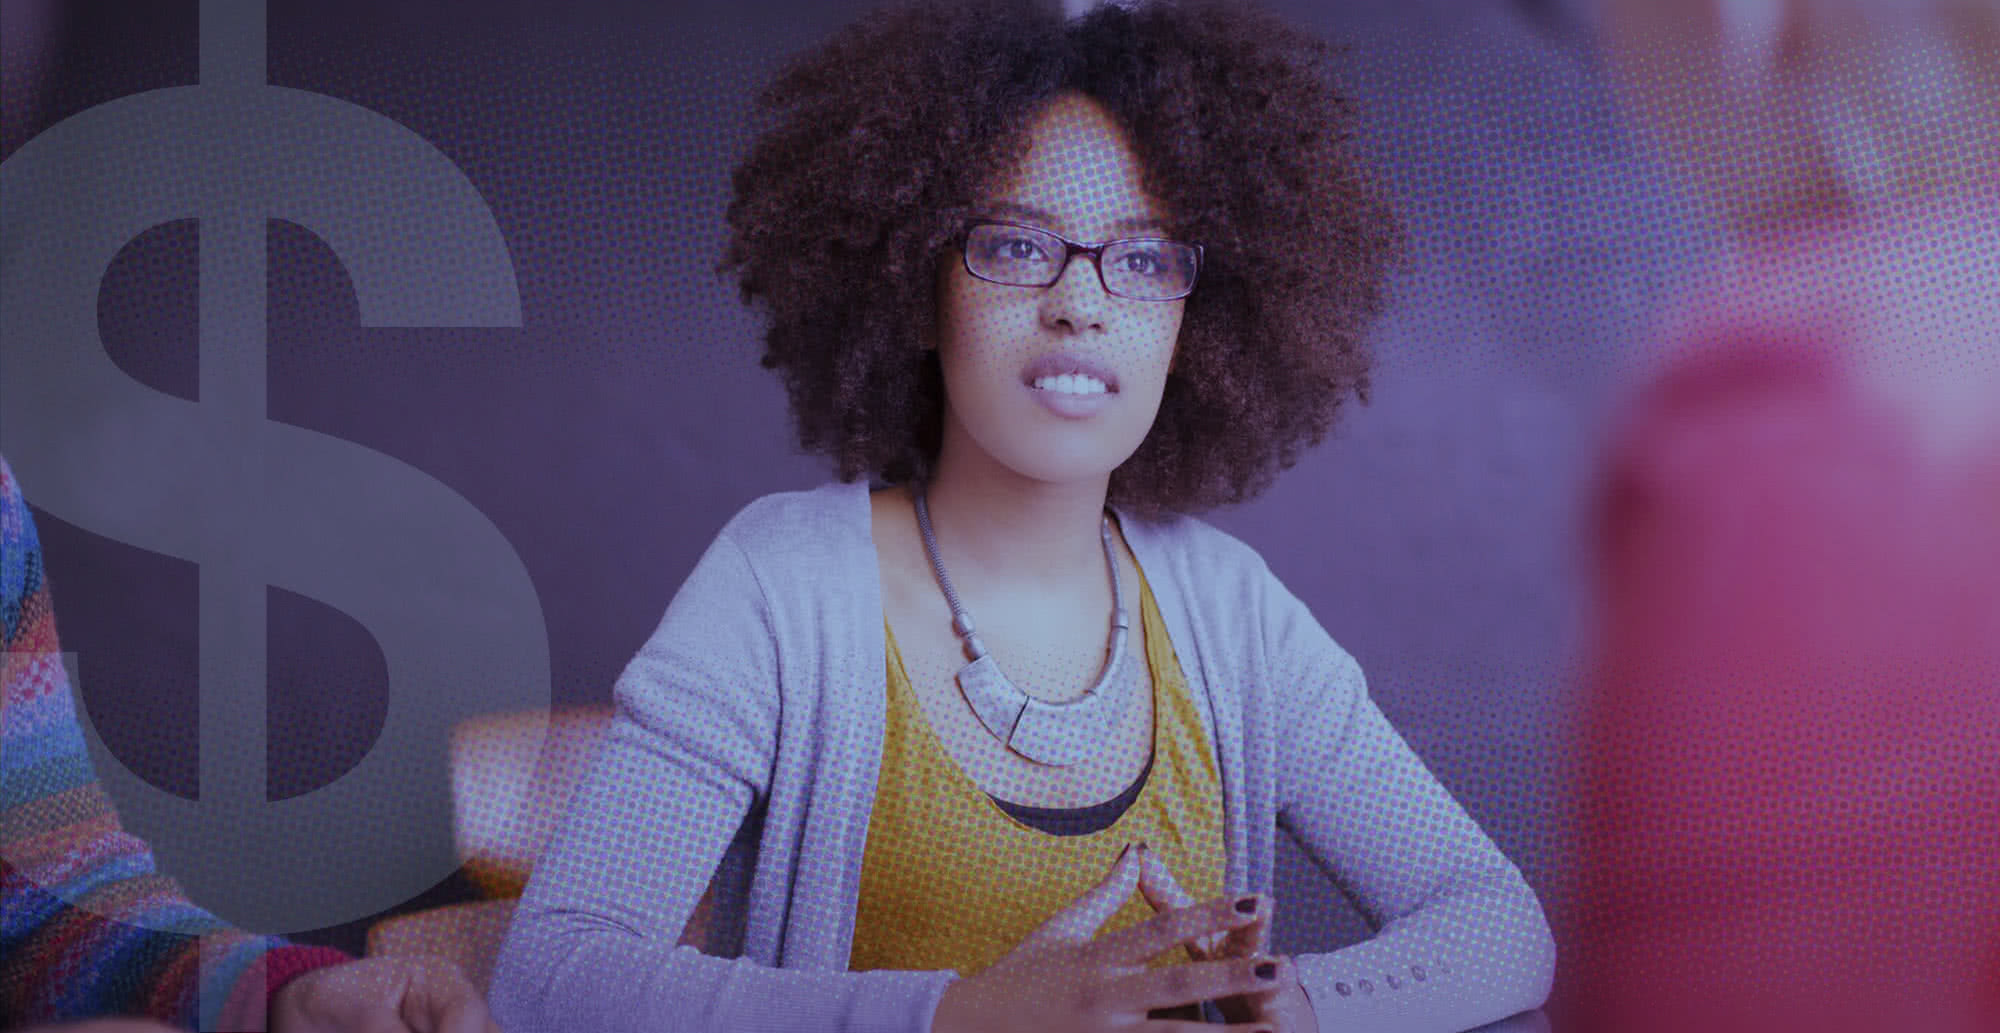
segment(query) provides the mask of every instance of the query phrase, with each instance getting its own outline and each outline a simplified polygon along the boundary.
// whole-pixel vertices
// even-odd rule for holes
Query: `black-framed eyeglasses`
[[[1107,293],[1136,300],[1169,301],[1187,297],[1193,290],[1202,263],[1203,246],[1161,238],[1130,238],[1098,243],[1079,243],[1038,227],[1001,220],[977,220],[969,223],[962,237],[962,252],[967,273],[987,281],[1010,286],[1047,287],[1058,281],[1076,254],[1089,255]]]

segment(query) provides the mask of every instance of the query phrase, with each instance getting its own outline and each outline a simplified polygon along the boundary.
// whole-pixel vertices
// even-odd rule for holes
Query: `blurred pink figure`
[[[1733,1001],[1818,1028],[1905,1029],[1896,1017],[1947,1003],[2000,974],[2000,559],[2000,446],[1950,459],[1926,452],[1913,415],[1870,393],[1838,331],[1761,320],[1755,310],[1734,309],[1744,319],[1685,354],[1644,391],[1610,457],[1595,523],[1603,630],[1588,719],[1585,911],[1592,984],[1621,1000],[1620,1021],[1601,1027],[1632,1033],[1695,1010],[1711,1022]]]
[[[1642,121],[1713,206],[1732,242],[1728,256],[1671,322],[1655,368],[1627,406],[1601,472],[1591,525],[1600,616],[1584,720],[1579,900],[1558,1028],[1618,1033],[1816,1030],[1977,1033],[2000,1031],[2000,183],[1993,165],[1967,161],[1941,177],[1937,156],[1992,154],[1996,130],[1965,112],[1938,124],[1883,119],[1907,101],[1897,76],[1990,91],[2000,56],[1958,60],[1911,37],[1884,42],[1850,4],[1773,0],[1758,4],[1652,5],[1616,0],[1607,5],[1612,65]],[[1940,49],[1995,25],[1992,0],[1936,1],[1967,21],[1939,20]],[[1883,125],[1903,135],[1894,151],[1856,146]]]

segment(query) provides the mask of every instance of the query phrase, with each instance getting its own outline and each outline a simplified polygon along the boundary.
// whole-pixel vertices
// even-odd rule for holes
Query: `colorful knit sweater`
[[[147,845],[121,828],[116,813],[93,774],[61,655],[38,537],[11,471],[0,458],[0,684],[0,1025],[123,1015],[145,1015],[192,1031],[264,1029],[264,998],[287,980],[311,969],[348,960],[344,953],[236,931],[190,902],[171,879],[156,871]]]

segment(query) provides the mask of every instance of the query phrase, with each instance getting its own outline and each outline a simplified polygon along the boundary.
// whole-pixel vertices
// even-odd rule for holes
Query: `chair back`
[[[609,705],[556,707],[548,712],[515,712],[486,715],[462,722],[452,733],[450,756],[455,845],[466,876],[489,898],[519,897],[533,867],[551,841],[614,713]],[[546,737],[538,751],[535,742],[546,720]]]
[[[453,732],[450,749],[455,846],[466,876],[488,899],[428,909],[384,919],[370,927],[366,948],[369,956],[436,955],[454,960],[484,996],[499,952],[531,870],[552,840],[614,714],[610,705],[559,707],[544,714],[531,711],[487,715],[462,722]],[[712,883],[692,913],[678,943],[704,949],[715,896]],[[546,734],[538,751],[535,744],[546,720]]]

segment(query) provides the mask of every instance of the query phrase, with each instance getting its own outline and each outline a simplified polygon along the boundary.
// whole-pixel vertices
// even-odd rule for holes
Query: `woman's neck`
[[[926,501],[939,549],[955,579],[974,579],[990,591],[1043,590],[1085,578],[1107,577],[1101,533],[1109,476],[1060,484],[1037,481],[1003,470],[975,470],[941,459],[937,472],[927,486]]]

